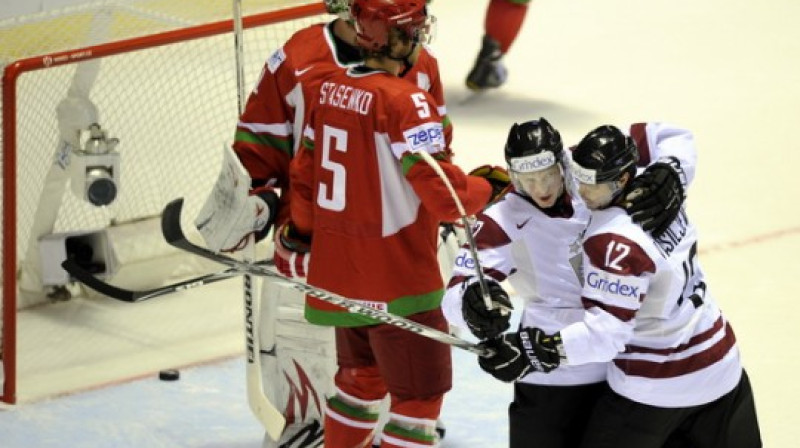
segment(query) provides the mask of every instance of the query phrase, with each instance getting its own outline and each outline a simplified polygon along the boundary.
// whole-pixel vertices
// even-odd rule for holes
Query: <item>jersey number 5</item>
[[[346,152],[348,136],[346,131],[341,129],[323,125],[322,156],[321,164],[322,168],[331,172],[331,180],[330,184],[320,181],[317,198],[317,202],[320,207],[333,211],[342,211],[345,207],[346,170],[344,165],[331,160],[332,151]]]
[[[420,92],[411,94],[412,100],[417,109],[418,116],[423,119],[431,117],[430,106],[427,101],[424,94]]]

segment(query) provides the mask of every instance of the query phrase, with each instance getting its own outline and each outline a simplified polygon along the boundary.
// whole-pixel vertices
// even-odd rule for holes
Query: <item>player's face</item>
[[[563,191],[564,185],[562,172],[558,164],[545,169],[529,173],[512,173],[526,194],[531,197],[540,208],[548,208],[553,206]]]
[[[413,38],[406,36],[403,32],[396,28],[390,30],[389,44],[390,46],[390,57],[396,60],[400,60],[407,59],[411,57],[417,45]]]
[[[579,182],[578,191],[580,195],[590,210],[596,210],[606,208],[610,203],[613,197],[614,192],[616,188],[616,182],[607,182],[596,184],[588,184]]]

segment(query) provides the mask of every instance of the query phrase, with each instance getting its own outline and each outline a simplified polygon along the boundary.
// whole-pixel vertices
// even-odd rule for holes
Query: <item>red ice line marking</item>
[[[723,251],[736,248],[762,243],[766,241],[772,240],[800,233],[800,226],[795,226],[797,227],[786,228],[763,234],[757,235],[739,240],[726,243],[721,243],[708,246],[699,250],[700,254],[705,254]]]

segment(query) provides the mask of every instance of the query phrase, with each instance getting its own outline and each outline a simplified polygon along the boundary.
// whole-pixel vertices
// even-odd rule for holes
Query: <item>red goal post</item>
[[[231,11],[215,11],[208,16],[222,16],[211,21],[201,13],[203,1],[147,1],[140,7],[130,0],[117,10],[116,2],[108,1],[25,18],[0,21],[0,42],[10,42],[11,51],[0,50],[0,64],[4,66],[2,82],[2,213],[2,389],[1,402],[16,403],[21,377],[38,378],[54,366],[46,361],[28,361],[21,376],[19,344],[18,314],[31,308],[38,315],[58,316],[64,303],[55,301],[88,292],[44,278],[51,252],[42,248],[67,244],[62,239],[103,232],[102,244],[94,250],[114,246],[113,257],[119,275],[114,280],[126,282],[128,287],[148,288],[217,267],[189,260],[164,245],[157,227],[158,214],[166,203],[179,196],[195,198],[187,215],[194,217],[215,179],[221,161],[221,147],[233,138],[237,107]],[[61,165],[65,152],[57,109],[64,98],[77,92],[96,106],[100,125],[113,138],[119,137],[118,195],[110,205],[97,208],[69,191],[75,182]],[[269,0],[252,1],[260,11],[247,10],[248,0],[244,1],[246,83],[252,87],[266,58],[299,28],[328,18],[321,2],[289,6],[297,2]],[[66,29],[95,44],[49,51],[47,30]],[[122,23],[128,20],[146,33],[114,40]],[[140,370],[98,379],[99,384],[142,375]],[[60,388],[47,389],[24,395],[33,399],[66,392]],[[103,319],[115,320],[128,311],[109,310]],[[59,331],[86,323],[67,319]],[[96,387],[96,382],[70,386],[65,390]],[[50,348],[60,334],[51,334],[43,344]],[[38,41],[47,52],[37,54],[31,41]],[[161,260],[155,269],[145,269],[153,258]],[[208,1],[216,9],[220,3],[230,9],[230,2]],[[164,10],[145,9],[163,3]],[[207,361],[199,359],[181,362],[189,364]],[[149,324],[143,320],[142,333]],[[56,348],[59,354],[70,350]]]

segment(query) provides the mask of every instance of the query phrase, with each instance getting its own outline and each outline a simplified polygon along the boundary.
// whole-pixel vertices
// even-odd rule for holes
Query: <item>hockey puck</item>
[[[180,374],[178,370],[170,369],[166,369],[168,370],[163,370],[159,372],[159,379],[163,381],[175,381],[179,379],[180,378]]]

